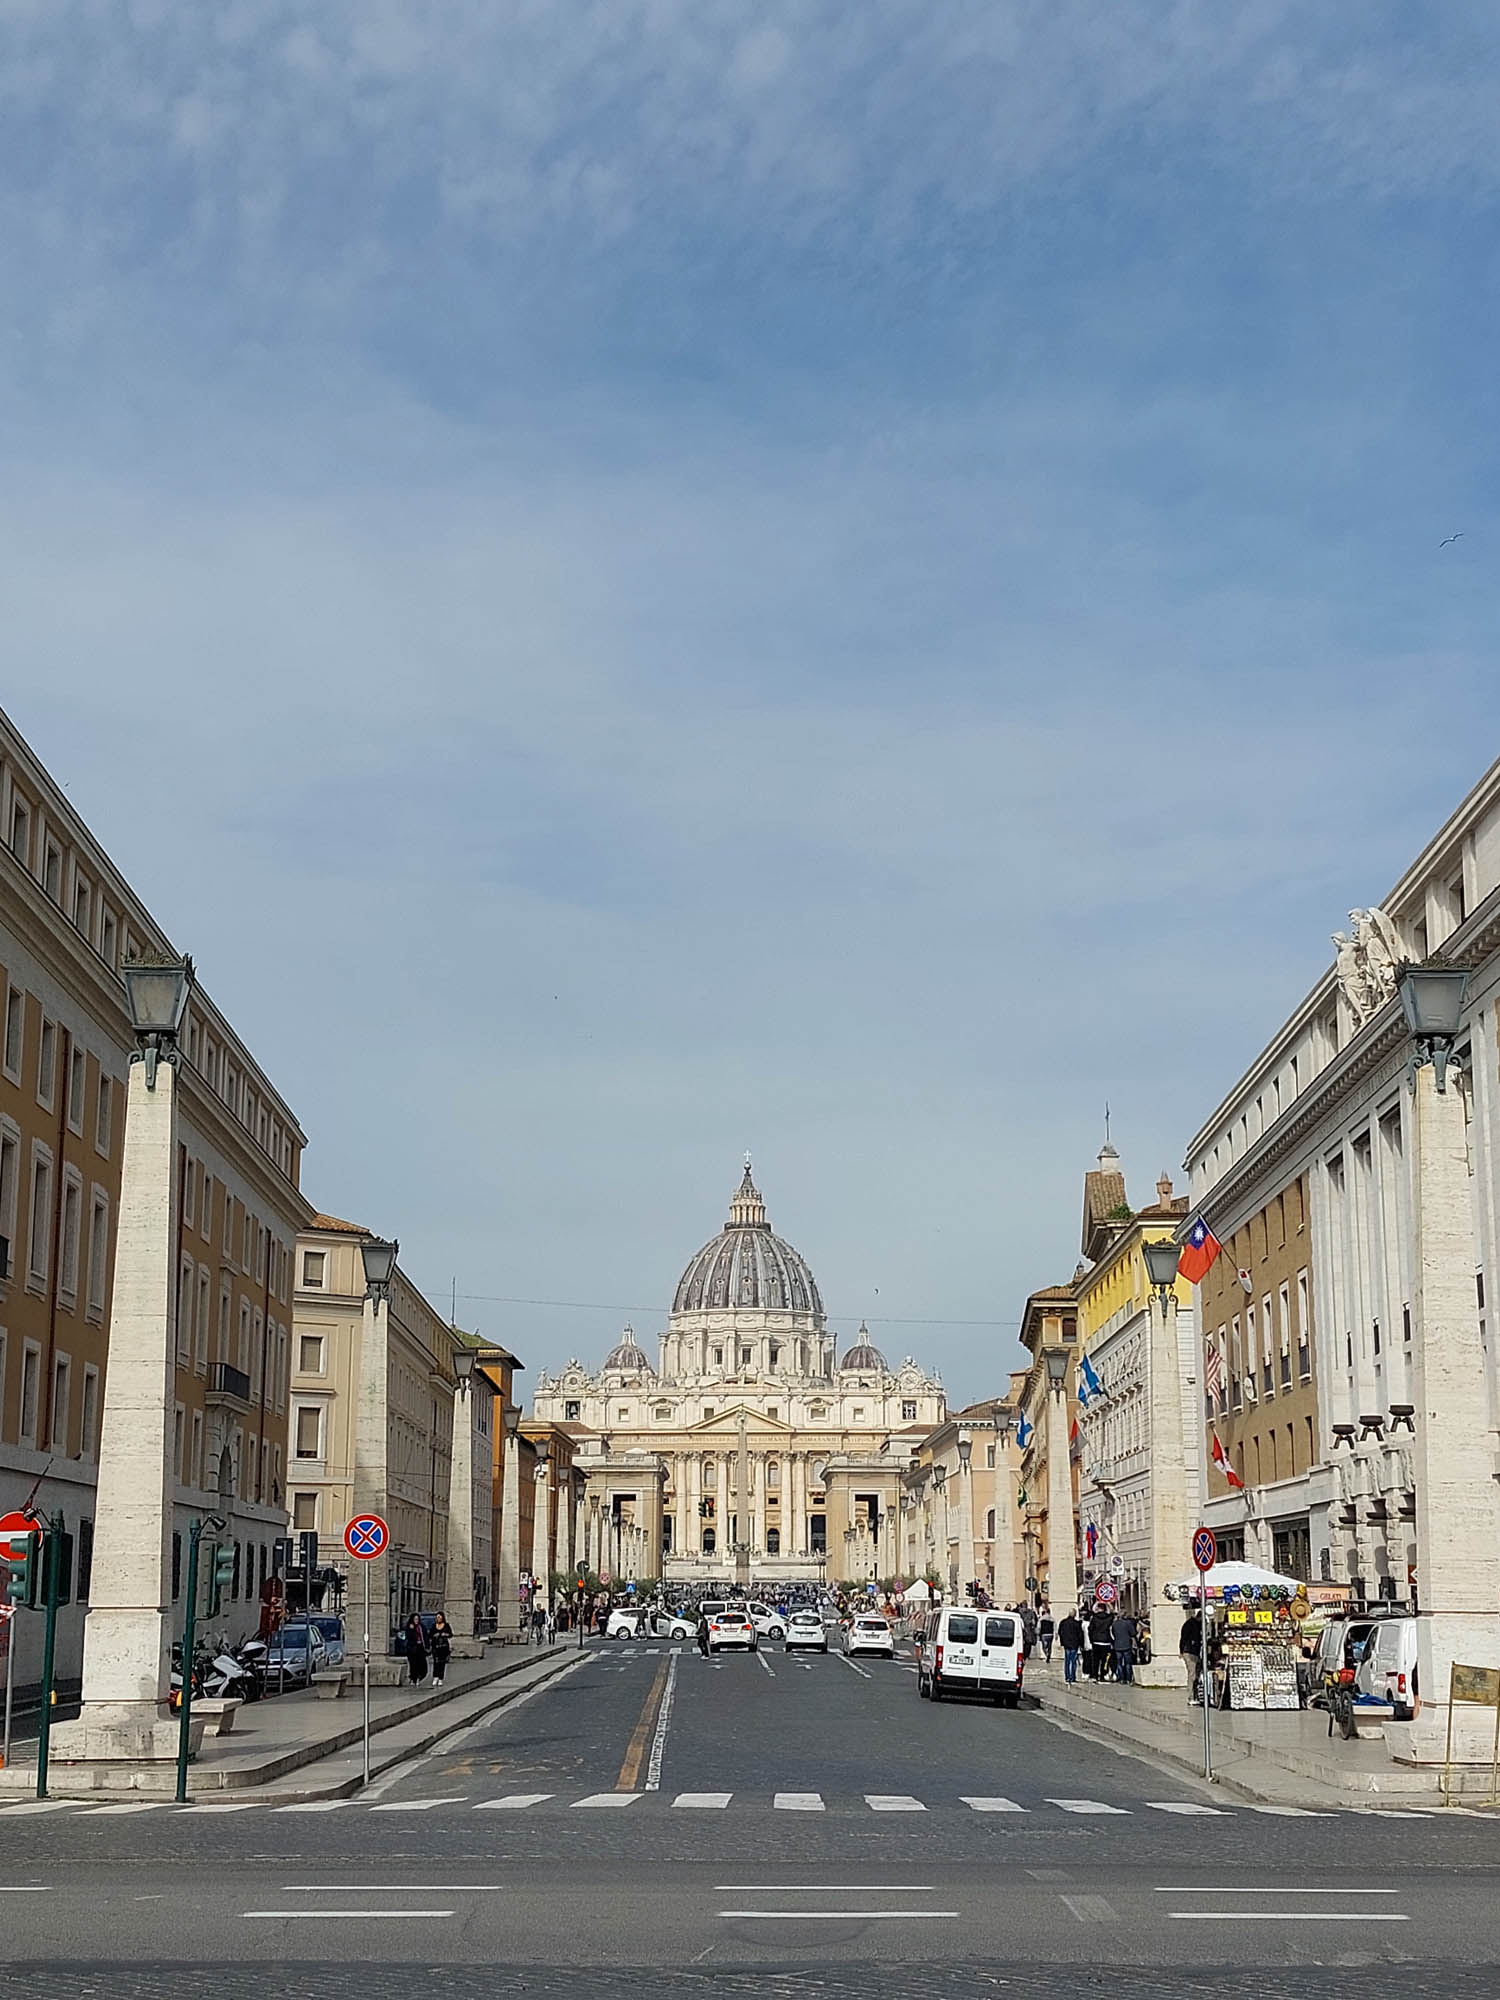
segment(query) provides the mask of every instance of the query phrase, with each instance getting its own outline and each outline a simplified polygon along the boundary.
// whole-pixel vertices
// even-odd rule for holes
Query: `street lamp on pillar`
[[[476,1351],[467,1345],[455,1345],[452,1356],[452,1362],[456,1383],[457,1392],[460,1398],[467,1399],[476,1363]]]
[[[1414,1289],[1413,1405],[1424,1417],[1411,1445],[1416,1509],[1417,1667],[1421,1712],[1410,1725],[1388,1725],[1388,1742],[1410,1732],[1412,1753],[1420,1762],[1443,1758],[1450,1717],[1454,1761],[1492,1757],[1492,1732],[1477,1728],[1477,1710],[1449,1707],[1450,1672],[1454,1664],[1500,1668],[1500,1516],[1493,1473],[1491,1436],[1475,1406],[1475,1385],[1483,1382],[1487,1368],[1474,1285],[1476,1256],[1465,1093],[1446,1089],[1447,1073],[1463,1018],[1469,975],[1460,967],[1405,964],[1397,972],[1397,988],[1413,1045],[1410,1071]]]
[[[964,1601],[971,1583],[978,1581],[974,1576],[973,1495],[971,1468],[973,1443],[972,1432],[965,1426],[959,1430],[956,1444],[959,1466],[959,1555],[958,1602]]]
[[[399,1241],[369,1236],[361,1239],[360,1249],[366,1284],[366,1299],[378,1304],[387,1300],[399,1251]]]
[[[1062,1346],[1042,1349],[1048,1384],[1047,1421],[1048,1540],[1047,1544],[1048,1596],[1053,1616],[1059,1618],[1078,1601],[1078,1584],[1070,1441],[1068,1433],[1066,1385],[1071,1357]]]
[[[993,1585],[998,1601],[1008,1604],[1021,1601],[1022,1579],[1016,1571],[1014,1501],[1010,1478],[1009,1443],[1014,1427],[1014,1413],[1007,1405],[997,1402],[992,1410],[995,1440],[994,1474],[995,1530],[992,1546]]]
[[[1150,1524],[1149,1563],[1144,1600],[1149,1614],[1164,1600],[1165,1587],[1180,1574],[1193,1529],[1183,1408],[1183,1374],[1176,1317],[1180,1246],[1171,1235],[1142,1243],[1142,1252],[1153,1296],[1149,1322]],[[1151,1684],[1183,1686],[1183,1665],[1164,1648],[1157,1648],[1141,1678]]]
[[[502,1407],[502,1426],[504,1437],[502,1468],[501,1555],[499,1569],[500,1604],[497,1615],[497,1632],[508,1632],[511,1638],[521,1637],[520,1572],[520,1463],[519,1437],[522,1414],[519,1404],[508,1400]]]
[[[192,960],[156,954],[127,962],[120,968],[136,1047],[129,1063],[112,1295],[95,1503],[95,1565],[85,1632],[81,1714],[51,1733],[51,1748],[59,1757],[140,1764],[176,1760],[178,1727],[168,1708],[173,1589],[171,1555],[176,1476],[173,1429],[176,1358],[177,1128],[177,1038],[194,987]]]

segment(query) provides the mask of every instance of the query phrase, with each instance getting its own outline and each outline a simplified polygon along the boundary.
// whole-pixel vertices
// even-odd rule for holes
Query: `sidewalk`
[[[189,1771],[189,1798],[244,1796],[251,1789],[282,1802],[344,1796],[360,1788],[363,1770],[360,1663],[355,1660],[348,1691],[337,1701],[323,1701],[310,1691],[265,1698],[239,1708],[228,1736],[208,1732]],[[371,1777],[419,1753],[450,1731],[508,1704],[589,1655],[574,1642],[539,1649],[519,1646],[486,1649],[485,1658],[451,1661],[443,1688],[373,1687],[371,1691]],[[51,1761],[48,1794],[61,1797],[97,1794],[171,1794],[175,1789],[175,1766],[69,1765]],[[35,1792],[35,1742],[19,1745],[20,1755],[8,1770],[0,1770],[0,1795]],[[279,1782],[312,1765],[320,1767],[288,1789]]]
[[[1218,1784],[1261,1802],[1344,1808],[1364,1797],[1393,1805],[1441,1805],[1439,1768],[1398,1765],[1380,1734],[1349,1741],[1328,1734],[1328,1717],[1322,1710],[1253,1712],[1215,1710],[1212,1715],[1213,1765]],[[1059,1658],[1049,1666],[1036,1654],[1028,1664],[1026,1686],[1051,1719],[1084,1735],[1104,1737],[1196,1773],[1201,1782],[1203,1771],[1203,1714],[1180,1689],[1161,1690],[1114,1682],[1065,1684]],[[1489,1766],[1480,1771],[1454,1767],[1454,1792],[1489,1795]]]

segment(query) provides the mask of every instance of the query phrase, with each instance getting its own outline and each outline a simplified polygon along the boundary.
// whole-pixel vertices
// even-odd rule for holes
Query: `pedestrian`
[[[709,1648],[709,1634],[708,1619],[706,1613],[700,1611],[696,1631],[696,1642],[701,1655],[707,1660]]]
[[[1056,1630],[1055,1621],[1049,1609],[1044,1609],[1038,1620],[1038,1637],[1045,1662],[1050,1663]]]
[[[1078,1677],[1079,1656],[1085,1641],[1084,1627],[1075,1612],[1069,1610],[1058,1624],[1056,1636],[1063,1648],[1063,1659],[1066,1683],[1075,1684]]]
[[[433,1674],[434,1687],[443,1685],[447,1666],[452,1650],[452,1631],[444,1615],[440,1611],[435,1618],[429,1642]]]
[[[547,1617],[547,1610],[545,1604],[539,1601],[533,1607],[531,1616],[532,1636],[539,1647],[545,1642]]]
[[[1037,1614],[1030,1604],[1022,1606],[1021,1617],[1023,1632],[1023,1658],[1028,1658],[1034,1649],[1037,1640],[1038,1624]]]
[[[547,1614],[546,1633],[548,1644],[556,1644],[558,1625],[556,1612],[549,1606]]]
[[[414,1611],[408,1619],[404,1628],[404,1642],[409,1684],[414,1685],[425,1679],[428,1665],[428,1655],[426,1638],[420,1616]]]
[[[1096,1606],[1090,1615],[1088,1623],[1092,1677],[1100,1683],[1107,1679],[1112,1651],[1112,1614],[1102,1606]]]
[[[1116,1680],[1124,1683],[1132,1683],[1137,1630],[1137,1620],[1122,1607],[1116,1614],[1112,1622],[1111,1632]]]
[[[1190,1704],[1201,1700],[1199,1684],[1202,1664],[1203,1622],[1199,1612],[1193,1610],[1184,1621],[1179,1635],[1178,1650],[1184,1665]]]

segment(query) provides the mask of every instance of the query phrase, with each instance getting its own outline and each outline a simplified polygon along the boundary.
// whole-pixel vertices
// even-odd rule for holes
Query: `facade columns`
[[[1190,1518],[1187,1449],[1183,1423],[1180,1354],[1176,1322],[1177,1304],[1172,1291],[1153,1287],[1149,1301],[1148,1366],[1150,1463],[1148,1496],[1149,1542],[1145,1603],[1148,1615],[1155,1621],[1164,1602],[1165,1586],[1187,1572],[1193,1523]],[[1147,1685],[1184,1686],[1183,1663],[1173,1648],[1153,1645],[1151,1661],[1136,1674]]]
[[[148,1084],[148,1064],[137,1057],[129,1066],[114,1277],[98,1468],[93,1579],[85,1627],[82,1714],[52,1731],[53,1755],[62,1758],[104,1758],[147,1762],[175,1758],[179,1725],[168,1709],[171,1630],[171,1546],[174,1501],[173,1424],[176,1354],[177,1144],[174,1059],[161,1060]]]
[[[473,1388],[454,1395],[448,1507],[447,1573],[445,1581],[444,1610],[456,1638],[472,1639],[475,1629],[474,1585],[474,1435]]]
[[[1409,1733],[1412,1755],[1424,1761],[1443,1757],[1452,1663],[1500,1667],[1500,1523],[1492,1461],[1492,1435],[1477,1418],[1487,1367],[1479,1330],[1474,1278],[1475,1255],[1465,1098],[1460,1078],[1450,1072],[1444,1092],[1437,1089],[1435,1064],[1419,1060],[1413,1087],[1413,1191],[1415,1254],[1414,1464],[1417,1514],[1417,1671],[1421,1713],[1414,1724],[1387,1726],[1393,1746]],[[1452,1715],[1454,1756],[1472,1756],[1478,1737],[1487,1762],[1494,1732],[1486,1710],[1457,1708]]]

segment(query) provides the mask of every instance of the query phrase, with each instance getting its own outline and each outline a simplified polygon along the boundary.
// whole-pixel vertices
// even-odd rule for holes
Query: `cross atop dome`
[[[728,1227],[768,1227],[765,1207],[761,1196],[753,1180],[751,1161],[747,1152],[742,1181],[731,1202]]]

